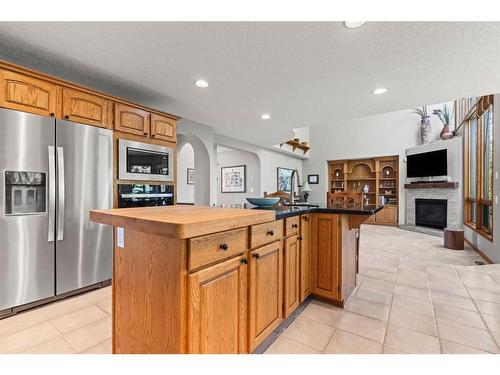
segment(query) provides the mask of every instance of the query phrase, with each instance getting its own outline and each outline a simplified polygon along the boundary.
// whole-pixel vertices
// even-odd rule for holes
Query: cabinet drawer
[[[300,216],[293,216],[295,217],[290,217],[285,219],[285,236],[289,236],[297,234],[299,234],[299,230]]]
[[[233,230],[194,238],[188,240],[188,270],[190,271],[195,270],[204,266],[224,260],[236,255],[244,252],[247,248],[247,228],[241,228]]]
[[[273,242],[282,238],[283,236],[283,220],[278,220],[270,222],[251,226],[250,232],[251,230],[250,238],[251,248],[255,248],[260,246],[266,244]]]

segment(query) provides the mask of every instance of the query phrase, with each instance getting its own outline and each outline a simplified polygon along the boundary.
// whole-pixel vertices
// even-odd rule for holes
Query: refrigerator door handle
[[[65,210],[65,180],[64,155],[64,151],[63,147],[57,147],[57,154],[58,176],[58,211],[57,234],[57,240],[60,241],[64,239]]]
[[[56,190],[56,178],[55,153],[54,146],[48,146],[49,175],[49,186],[48,209],[48,242],[54,241],[54,232],[55,212]]]

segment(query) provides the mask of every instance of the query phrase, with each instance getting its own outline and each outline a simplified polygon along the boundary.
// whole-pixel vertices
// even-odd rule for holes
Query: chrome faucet
[[[297,180],[297,185],[298,189],[297,189],[300,193],[300,189],[301,185],[300,182],[300,178],[298,169],[294,169],[292,172],[291,177],[291,186],[290,199],[290,203],[293,204],[295,203],[295,191],[294,176],[296,176]]]

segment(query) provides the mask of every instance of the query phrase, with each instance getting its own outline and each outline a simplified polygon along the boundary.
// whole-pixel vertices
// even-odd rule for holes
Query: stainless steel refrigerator
[[[112,228],[89,220],[90,209],[112,208],[112,187],[113,155],[112,134],[110,130],[4,109],[0,110],[0,311],[59,295],[110,279],[112,271]]]

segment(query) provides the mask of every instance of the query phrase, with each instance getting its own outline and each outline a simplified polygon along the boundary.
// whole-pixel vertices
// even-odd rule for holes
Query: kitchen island
[[[178,206],[103,210],[91,210],[91,220],[115,226],[115,237],[113,269],[113,353],[250,353],[310,295],[342,306],[350,296],[356,284],[357,244],[356,238],[360,224],[383,207],[346,208],[332,209],[317,207],[287,207],[272,209],[242,209],[176,205]]]

